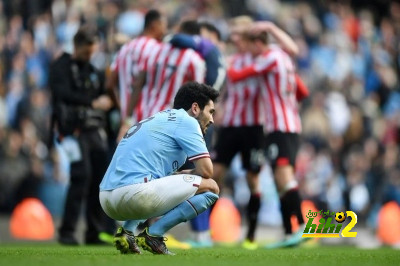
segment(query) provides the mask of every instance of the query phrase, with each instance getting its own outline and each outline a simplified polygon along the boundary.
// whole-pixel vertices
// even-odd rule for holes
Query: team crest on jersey
[[[190,183],[194,181],[195,177],[190,175],[184,175],[183,178],[184,181]]]

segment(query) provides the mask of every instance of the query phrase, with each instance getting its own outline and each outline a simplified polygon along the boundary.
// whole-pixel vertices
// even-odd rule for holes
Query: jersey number
[[[154,120],[154,116],[150,117],[141,121],[138,123],[132,126],[127,132],[124,137],[124,139],[131,137],[133,135],[141,128],[142,124],[152,120],[153,118]]]
[[[177,66],[172,65],[168,64],[165,67],[168,74],[165,75],[163,80],[162,81],[161,79],[163,74],[162,68],[160,64],[161,63],[157,63],[155,68],[156,78],[155,84],[159,84],[163,85],[165,83],[169,82],[172,77],[176,71],[177,70]],[[161,83],[159,83],[160,81],[161,80]]]

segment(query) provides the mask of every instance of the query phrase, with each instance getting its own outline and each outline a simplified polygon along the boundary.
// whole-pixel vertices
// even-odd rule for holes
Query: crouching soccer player
[[[218,199],[219,189],[215,181],[211,178],[213,174],[213,167],[203,137],[207,129],[213,122],[214,103],[219,93],[210,86],[194,82],[190,82],[182,86],[175,97],[173,109],[162,111],[146,119],[131,127],[119,144],[106,173],[100,185],[100,200],[103,210],[112,218],[117,220],[126,221],[123,227],[118,228],[114,241],[117,248],[122,253],[141,253],[137,245],[155,254],[172,254],[165,245],[163,235],[170,229],[180,223],[191,219],[206,210]],[[159,216],[163,216],[135,237],[133,233],[139,223],[146,219]],[[195,164],[195,169],[176,172],[184,163],[187,158]]]

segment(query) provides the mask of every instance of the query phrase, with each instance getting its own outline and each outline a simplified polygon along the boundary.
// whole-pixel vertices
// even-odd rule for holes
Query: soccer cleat
[[[160,237],[152,236],[148,234],[148,228],[145,229],[145,230],[136,237],[136,241],[139,246],[146,250],[155,254],[175,255],[175,254],[169,251],[164,241],[164,237]]]
[[[136,254],[141,254],[141,252],[136,242],[135,237],[132,232],[129,231],[124,229],[123,227],[119,227],[113,239],[114,246],[119,250],[121,254],[127,254],[131,253]]]
[[[249,250],[256,250],[258,248],[258,244],[254,241],[252,241],[248,239],[246,239],[242,244],[242,246],[241,244],[242,248]]]
[[[286,237],[285,240],[278,242],[269,244],[264,247],[268,249],[287,248],[294,247],[298,246],[303,243],[310,240],[310,238],[302,238],[303,230],[304,232],[305,225],[301,225],[299,229],[294,233]]]
[[[66,237],[60,236],[58,240],[59,243],[63,245],[76,246],[80,245],[79,244],[79,242],[73,237]]]

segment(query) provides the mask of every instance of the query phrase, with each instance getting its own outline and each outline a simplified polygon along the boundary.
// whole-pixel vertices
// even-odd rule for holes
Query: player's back
[[[133,82],[133,78],[138,75],[144,62],[151,53],[159,44],[159,42],[153,38],[145,36],[140,36],[128,42],[121,47],[114,60],[111,66],[111,70],[118,72],[119,88],[119,93],[121,108],[121,113],[123,118],[127,112],[128,102],[131,94],[131,90]]]
[[[298,109],[298,104],[296,98],[296,89],[295,66],[293,61],[289,55],[278,46],[272,45],[268,50],[259,57],[257,59],[255,64],[257,69],[265,69],[265,71],[260,78],[261,90],[263,94],[265,113],[265,125],[268,132],[276,131],[289,132],[295,132],[297,133],[301,131],[301,124]]]
[[[224,109],[222,124],[225,127],[236,127],[262,125],[262,116],[261,103],[260,99],[261,94],[259,86],[257,86],[257,77],[251,76],[243,80],[236,82],[232,82],[228,77],[226,85],[227,92]],[[238,53],[233,56],[230,61],[231,66],[236,69],[241,69],[253,64],[254,60],[250,53]]]
[[[294,90],[295,86],[295,65],[293,61],[289,55],[282,49],[276,45],[270,45],[269,49],[256,59],[256,68],[264,69],[267,70],[264,76],[263,76],[266,83],[270,86],[277,87],[273,92],[277,94],[282,94],[281,96],[285,97]]]
[[[146,83],[143,88],[141,97],[141,101],[139,106],[137,112],[142,113],[143,117],[147,117],[167,108],[171,107],[174,97],[179,88],[186,82],[191,81],[203,82],[205,75],[205,64],[203,59],[192,49],[180,49],[175,47],[168,43],[165,43],[155,50],[153,52],[146,61],[144,65],[144,69],[146,73]]]
[[[181,124],[188,121],[198,127],[197,121],[189,116],[185,110],[172,109],[160,112],[138,123],[129,129],[125,136],[120,142],[115,152],[109,167],[100,186],[100,190],[109,190],[127,185],[149,181],[153,178],[159,178],[170,174],[176,171],[185,161],[187,156],[178,143],[178,136],[182,130],[177,130]]]

